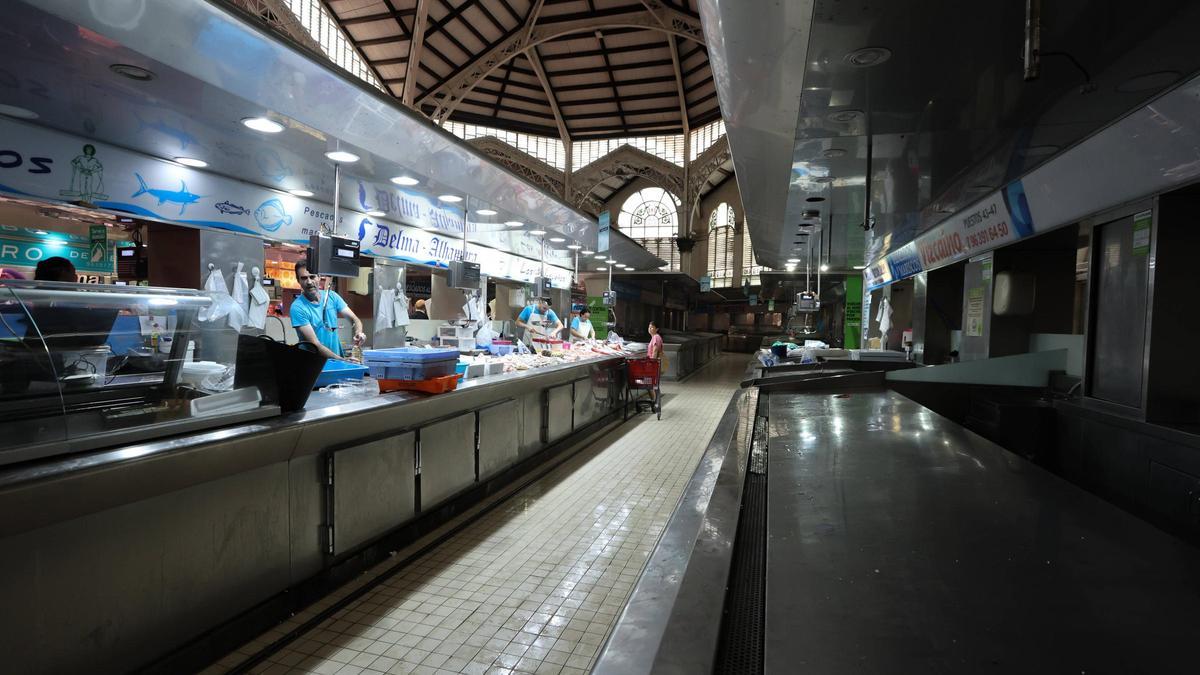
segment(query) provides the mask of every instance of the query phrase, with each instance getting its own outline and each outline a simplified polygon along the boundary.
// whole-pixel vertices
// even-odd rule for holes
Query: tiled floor
[[[681,384],[664,383],[665,405],[661,422],[645,414],[613,431],[456,535],[274,655],[253,672],[272,673],[303,672],[345,675],[381,673],[535,673],[539,675],[574,675],[587,672],[620,613],[744,371],[746,356],[725,356]],[[318,607],[303,613],[215,664],[205,672],[221,673],[305,621]]]

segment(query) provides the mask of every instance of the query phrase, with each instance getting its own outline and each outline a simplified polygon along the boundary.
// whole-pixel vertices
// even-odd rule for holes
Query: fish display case
[[[236,349],[204,349],[206,341],[240,345],[237,330],[228,327],[220,298],[201,291],[0,279],[0,465],[68,453],[133,444],[147,440],[280,414],[277,406],[265,403],[257,386],[235,386]],[[228,362],[195,360],[195,353],[226,353]]]

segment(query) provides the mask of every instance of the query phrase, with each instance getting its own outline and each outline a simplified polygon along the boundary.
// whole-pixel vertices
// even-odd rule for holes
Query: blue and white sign
[[[606,210],[599,214],[598,221],[598,243],[597,252],[605,252],[609,250],[609,236],[611,228],[611,219],[610,212]]]
[[[38,160],[0,164],[0,193],[56,201],[85,201],[100,207],[193,226],[244,233],[278,241],[307,245],[310,235],[332,231],[333,209],[329,205],[268,189],[35,126],[0,118],[0,133],[6,153]],[[461,234],[465,223],[461,209],[448,208],[421,194],[389,188],[386,192],[352,178],[342,188],[353,187],[335,232],[360,239],[362,253],[444,268],[452,261],[462,258],[480,263],[483,275],[530,283],[541,272],[539,240],[523,232],[498,232],[488,240],[499,245],[501,238],[527,257],[472,242],[463,250]],[[557,288],[570,287],[571,271],[553,264],[566,262],[570,257],[557,254],[546,262],[546,275]],[[364,205],[376,208],[383,204],[382,210],[416,227],[384,219],[371,218],[351,208]]]

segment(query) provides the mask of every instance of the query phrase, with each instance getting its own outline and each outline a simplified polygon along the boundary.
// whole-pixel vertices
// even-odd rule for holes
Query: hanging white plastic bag
[[[204,290],[208,292],[212,301],[210,305],[203,309],[198,315],[198,320],[204,322],[213,322],[227,316],[233,303],[222,272],[218,267],[210,265],[210,273],[204,284]]]
[[[248,323],[255,328],[261,330],[265,329],[266,319],[270,296],[261,285],[261,275],[259,270],[256,266],[253,270],[254,284],[249,294]]]
[[[247,276],[243,269],[244,264],[239,261],[233,279],[234,286],[231,294],[233,305],[228,315],[228,326],[237,331],[248,322],[247,310],[249,301],[249,286]]]

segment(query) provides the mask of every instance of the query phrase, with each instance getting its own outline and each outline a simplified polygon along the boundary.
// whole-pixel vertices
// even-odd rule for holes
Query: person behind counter
[[[35,280],[70,282],[77,282],[78,278],[76,269],[70,261],[62,257],[56,256],[44,259],[38,262],[35,269]]]
[[[310,272],[305,261],[295,263],[295,274],[303,293],[291,303],[290,313],[292,324],[301,340],[315,346],[319,353],[329,358],[342,359],[342,349],[337,333],[338,316],[346,318],[353,323],[353,341],[356,346],[361,346],[366,338],[361,321],[342,298],[334,290],[326,290],[323,296],[318,288],[319,276]]]
[[[572,341],[578,341],[591,340],[595,339],[595,334],[594,327],[590,320],[590,310],[585,306],[580,312],[578,316],[572,319],[570,330]]]
[[[423,299],[419,299],[415,302],[414,311],[411,318],[414,319],[429,319],[426,309],[426,301]]]
[[[522,341],[528,345],[532,344],[532,338],[553,338],[560,334],[563,325],[551,307],[552,303],[549,298],[542,297],[538,299],[536,304],[525,307],[520,314],[516,322],[517,327],[523,331]]]

